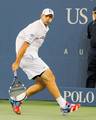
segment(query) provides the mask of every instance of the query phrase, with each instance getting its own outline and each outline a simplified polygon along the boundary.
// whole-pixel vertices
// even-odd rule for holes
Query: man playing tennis
[[[43,43],[46,35],[49,29],[48,25],[51,23],[54,17],[54,13],[52,9],[47,8],[42,11],[41,18],[30,24],[19,33],[16,39],[16,54],[17,54],[15,62],[12,65],[12,70],[15,71],[19,69],[19,67],[25,72],[28,77],[28,79],[33,79],[37,82],[35,84],[29,87],[26,91],[26,96],[28,97],[44,89],[45,88],[49,89],[48,90],[52,95],[59,105],[60,106],[60,110],[64,113],[72,112],[78,110],[78,109],[80,106],[80,104],[71,104],[65,101],[61,95],[59,90],[56,84],[55,77],[48,65],[38,56],[38,51],[41,46]],[[11,98],[10,101],[12,105],[12,107],[15,113],[20,114],[21,112],[21,107],[20,109],[21,103],[21,101],[13,101]]]

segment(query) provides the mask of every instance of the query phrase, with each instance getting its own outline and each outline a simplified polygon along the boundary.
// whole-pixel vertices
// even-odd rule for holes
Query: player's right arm
[[[16,71],[19,67],[20,62],[23,56],[26,51],[27,48],[29,47],[30,43],[29,43],[26,41],[25,41],[19,51],[16,57],[16,59],[14,63],[12,65],[12,70],[15,71]]]
[[[23,56],[26,51],[26,50],[29,46],[29,44],[30,46],[35,39],[36,39],[37,35],[37,29],[38,31],[37,27],[38,29],[37,25],[33,24],[28,25],[24,30],[22,35],[22,31],[20,36],[23,37],[24,42],[20,49],[19,48],[19,52],[17,54],[15,62],[12,64],[12,70],[14,71],[18,70],[20,62]]]

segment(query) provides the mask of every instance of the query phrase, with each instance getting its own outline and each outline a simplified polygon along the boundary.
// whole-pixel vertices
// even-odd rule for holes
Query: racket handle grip
[[[17,78],[17,71],[14,71],[14,77]]]

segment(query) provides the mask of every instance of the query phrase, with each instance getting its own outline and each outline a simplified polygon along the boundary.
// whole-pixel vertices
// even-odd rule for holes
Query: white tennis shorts
[[[20,63],[20,67],[27,75],[29,80],[30,79],[31,79],[38,75],[39,75],[43,72],[49,68],[49,67],[40,57],[32,59],[32,58],[27,57],[23,57]]]

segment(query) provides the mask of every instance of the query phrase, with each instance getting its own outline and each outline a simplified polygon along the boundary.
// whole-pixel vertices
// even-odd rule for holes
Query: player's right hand
[[[12,71],[17,71],[19,68],[19,63],[15,62],[12,64]]]

